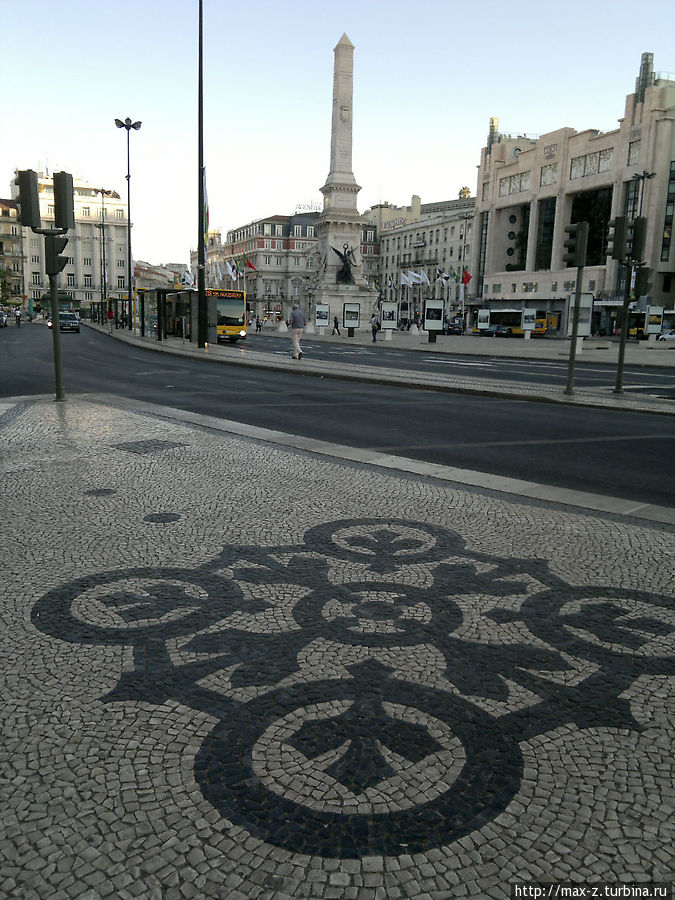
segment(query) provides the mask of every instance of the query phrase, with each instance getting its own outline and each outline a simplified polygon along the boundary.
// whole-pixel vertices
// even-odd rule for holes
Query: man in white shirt
[[[290,318],[290,328],[291,338],[293,345],[293,359],[301,359],[303,355],[300,346],[300,340],[303,329],[306,323],[306,318],[302,310],[299,308],[297,303],[293,303]]]

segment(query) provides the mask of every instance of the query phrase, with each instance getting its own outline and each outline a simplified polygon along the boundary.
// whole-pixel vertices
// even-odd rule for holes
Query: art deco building
[[[605,132],[594,130],[579,132],[567,127],[536,137],[499,134],[497,119],[491,120],[487,144],[481,151],[476,200],[476,233],[472,248],[471,267],[476,283],[476,306],[533,308],[547,312],[550,330],[560,329],[567,296],[575,290],[576,270],[563,263],[565,226],[585,220],[589,223],[588,255],[581,289],[595,296],[595,326],[611,333],[624,294],[625,267],[607,256],[608,223],[616,216],[647,217],[646,265],[654,271],[649,295],[634,302],[673,308],[675,256],[672,240],[672,226],[675,201],[675,81],[653,71],[652,54],[644,55],[634,92],[626,97],[624,115],[615,131]]]

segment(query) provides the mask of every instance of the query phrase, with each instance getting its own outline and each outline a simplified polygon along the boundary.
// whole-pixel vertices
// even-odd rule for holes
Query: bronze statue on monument
[[[339,284],[355,284],[355,280],[352,271],[352,266],[357,266],[353,250],[349,246],[346,242],[343,246],[344,253],[332,246],[333,251],[339,256],[342,262],[342,267],[336,272],[336,282]]]

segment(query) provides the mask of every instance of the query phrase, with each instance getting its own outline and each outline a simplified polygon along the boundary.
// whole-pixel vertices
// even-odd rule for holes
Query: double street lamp
[[[132,282],[131,229],[130,194],[130,144],[129,137],[131,129],[139,130],[142,123],[139,121],[134,122],[128,117],[123,121],[119,119],[115,119],[115,125],[119,128],[125,128],[127,132],[127,206],[128,224],[127,261],[128,270],[127,287],[129,306],[129,329],[132,330],[133,324],[132,290],[133,286]]]

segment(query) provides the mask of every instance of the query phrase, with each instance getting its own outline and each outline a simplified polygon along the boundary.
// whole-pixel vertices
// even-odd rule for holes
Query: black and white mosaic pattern
[[[641,729],[622,694],[640,675],[675,675],[673,606],[668,598],[630,590],[572,587],[551,573],[545,562],[506,559],[468,551],[458,533],[408,520],[354,519],[326,523],[308,530],[301,544],[274,547],[226,546],[214,561],[193,570],[145,568],[88,576],[48,592],[34,607],[31,620],[38,629],[70,642],[131,645],[135,663],[106,697],[106,701],[182,702],[218,720],[195,758],[195,777],[205,797],[222,816],[272,844],[297,853],[344,858],[417,852],[445,845],[485,825],[506,809],[521,785],[524,765],[519,743],[571,723],[579,728]]]
[[[180,421],[75,398],[14,406],[0,436],[0,499],[7,539],[0,558],[0,895],[15,900],[296,900],[509,898],[514,881],[659,882],[674,880],[673,652],[672,529],[468,489],[289,450]],[[128,443],[154,452],[128,452]]]

